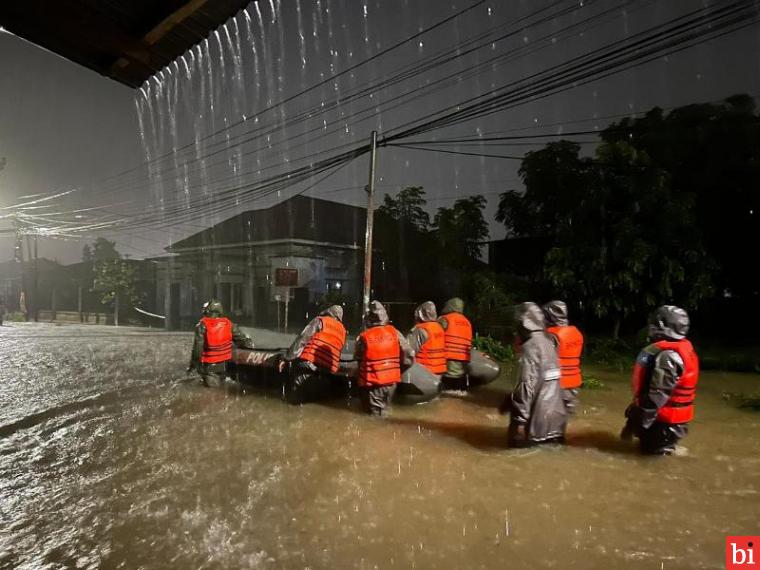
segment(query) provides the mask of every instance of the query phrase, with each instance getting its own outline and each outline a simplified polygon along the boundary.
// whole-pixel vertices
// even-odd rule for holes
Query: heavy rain
[[[760,336],[760,289],[752,275],[760,206],[760,69],[760,6],[749,0],[676,1],[240,0],[46,3],[8,0],[0,10],[0,568],[41,569],[74,568],[625,568],[640,569],[751,568],[757,563],[760,502]]]

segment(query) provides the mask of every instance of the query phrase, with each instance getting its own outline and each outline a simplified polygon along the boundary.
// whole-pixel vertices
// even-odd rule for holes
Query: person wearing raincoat
[[[445,338],[445,332],[438,321],[435,304],[429,300],[418,306],[414,312],[415,324],[407,337],[408,342],[415,355],[415,361],[423,366],[433,374],[439,377],[446,372],[447,366]]]
[[[516,372],[516,384],[506,407],[511,415],[508,433],[509,446],[518,447],[542,443],[564,441],[567,418],[567,414],[562,399],[560,384],[560,370],[555,346],[545,331],[544,315],[538,304],[527,302],[518,306],[515,312],[519,335],[522,342],[520,355]]]
[[[218,385],[223,385],[228,372],[228,368],[232,358],[232,351],[233,345],[243,348],[254,349],[253,340],[228,319],[224,315],[222,303],[212,299],[203,305],[203,316],[196,325],[190,363],[187,372],[195,370],[200,374],[202,385],[209,386],[209,380]]]
[[[365,330],[356,338],[354,358],[358,363],[358,384],[362,391],[362,402],[367,413],[376,416],[386,415],[397,384],[400,382],[402,373],[414,364],[414,354],[405,338],[389,321],[386,310],[380,302],[372,301],[365,319]]]
[[[568,414],[572,415],[577,407],[578,397],[583,381],[581,371],[581,355],[583,350],[584,340],[582,333],[574,326],[569,324],[567,307],[564,302],[554,300],[542,306],[548,332],[557,349],[561,373],[560,384],[562,391],[562,397]]]
[[[441,312],[441,316],[438,320],[445,332],[445,341],[447,361],[447,369],[443,377],[456,383],[466,379],[467,365],[471,359],[471,353],[473,332],[471,322],[463,315],[464,303],[461,298],[455,297],[446,302]]]
[[[294,341],[285,355],[280,368],[281,372],[290,363],[289,377],[284,394],[287,401],[294,404],[298,404],[315,400],[330,390],[330,379],[324,376],[337,373],[340,364],[341,354],[347,335],[343,322],[343,308],[338,305],[332,305],[321,312],[311,320]]]
[[[634,400],[625,413],[627,420],[620,437],[626,440],[638,437],[642,453],[658,455],[670,455],[675,452],[677,443],[688,434],[688,423],[693,419],[695,394],[699,375],[699,361],[691,342],[686,338],[690,327],[689,317],[685,310],[669,304],[657,309],[649,319],[649,345],[640,352],[634,366],[632,387]]]

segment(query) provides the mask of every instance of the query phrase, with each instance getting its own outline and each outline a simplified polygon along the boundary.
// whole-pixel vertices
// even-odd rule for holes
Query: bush
[[[594,363],[615,368],[622,371],[632,367],[636,351],[627,343],[621,339],[601,338],[588,338],[586,345],[586,358]]]
[[[494,339],[490,336],[482,336],[476,335],[473,341],[473,347],[478,350],[490,356],[495,360],[503,362],[514,360],[515,356],[512,346],[506,346],[498,340]]]
[[[11,312],[4,314],[3,320],[9,322],[24,322],[25,318],[23,313],[19,311]]]
[[[589,376],[583,378],[583,389],[589,389],[593,390],[598,389],[606,389],[604,382],[595,377]]]
[[[495,330],[499,338],[503,340],[512,338],[514,331],[514,300],[509,292],[508,286],[504,277],[492,272],[485,271],[472,273],[466,277],[463,288],[466,312],[477,325],[480,330],[489,331],[492,335]]]

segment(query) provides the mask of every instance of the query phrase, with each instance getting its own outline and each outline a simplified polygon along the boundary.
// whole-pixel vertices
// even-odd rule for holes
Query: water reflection
[[[410,408],[397,406],[386,421],[361,416],[357,401],[341,399],[301,407],[285,406],[272,391],[204,388],[183,378],[191,335],[132,331],[123,335],[104,327],[55,327],[29,324],[3,328],[0,406],[0,567],[293,568],[550,568],[714,568],[722,565],[724,535],[753,528],[760,501],[757,478],[760,416],[729,406],[720,396],[726,390],[745,391],[757,376],[705,372],[687,456],[664,459],[641,458],[617,438],[629,392],[626,375],[593,370],[609,389],[584,391],[581,411],[570,424],[567,446],[524,450],[506,449],[506,419],[495,412],[507,380],[472,394],[453,393],[427,405]]]

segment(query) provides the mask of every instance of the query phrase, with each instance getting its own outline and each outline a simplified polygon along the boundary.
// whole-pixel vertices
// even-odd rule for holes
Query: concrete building
[[[361,298],[366,218],[366,209],[311,197],[298,195],[268,208],[246,211],[175,243],[166,249],[171,256],[160,259],[157,303],[168,317],[170,328],[186,328],[197,321],[202,303],[212,297],[220,299],[231,316],[244,323],[270,327],[284,326],[287,299],[288,322],[293,329],[302,326],[325,298],[342,299],[351,306]]]

